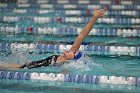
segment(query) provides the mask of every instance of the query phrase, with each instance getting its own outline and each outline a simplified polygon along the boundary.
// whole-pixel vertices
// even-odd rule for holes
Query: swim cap
[[[74,57],[75,60],[77,60],[83,56],[81,55],[83,55],[81,51],[80,51],[77,53],[76,54]]]

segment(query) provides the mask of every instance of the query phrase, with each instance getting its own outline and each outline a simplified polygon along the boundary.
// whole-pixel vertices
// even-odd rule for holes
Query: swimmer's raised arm
[[[74,51],[77,50],[75,51],[79,50],[81,44],[86,37],[87,37],[93,26],[97,20],[99,18],[104,16],[107,10],[105,9],[94,9],[94,14],[92,18],[89,22],[82,30],[76,39],[74,43],[70,49],[70,50]]]

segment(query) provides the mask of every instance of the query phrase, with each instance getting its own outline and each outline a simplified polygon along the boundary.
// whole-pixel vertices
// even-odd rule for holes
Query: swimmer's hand
[[[96,8],[94,9],[94,13],[93,17],[98,18],[105,16],[105,14],[107,11],[107,9],[106,8],[102,9],[98,9]]]

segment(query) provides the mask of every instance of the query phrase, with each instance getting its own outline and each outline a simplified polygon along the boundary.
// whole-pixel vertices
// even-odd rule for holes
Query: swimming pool
[[[73,93],[71,92],[78,93],[111,93],[109,92],[118,93],[139,93],[140,91],[139,84],[140,86],[140,72],[139,74],[140,68],[140,38],[140,20],[139,16],[140,4],[138,0],[129,1],[121,0],[87,0],[83,1],[79,0],[26,0],[14,0],[18,3],[4,3],[4,2],[0,4],[0,12],[1,10],[0,19],[0,59],[1,65],[5,65],[9,63],[20,63],[22,64],[28,61],[36,60],[47,57],[55,53],[56,54],[62,53],[65,49],[70,47],[78,33],[89,20],[92,15],[92,9],[95,7],[100,8],[106,6],[109,10],[108,14],[105,18],[99,19],[89,35],[82,44],[80,50],[87,55],[86,64],[82,61],[78,62],[73,62],[64,65],[60,67],[44,67],[32,69],[26,69],[10,71],[1,69],[0,74],[0,89],[2,93],[9,93],[16,92],[25,93],[29,92],[34,93],[66,93],[64,92]]]

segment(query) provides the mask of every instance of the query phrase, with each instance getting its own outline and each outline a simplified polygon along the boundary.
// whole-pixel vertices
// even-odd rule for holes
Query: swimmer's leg
[[[22,65],[18,64],[6,64],[2,66],[0,66],[0,70],[15,70],[20,69],[18,68]]]

